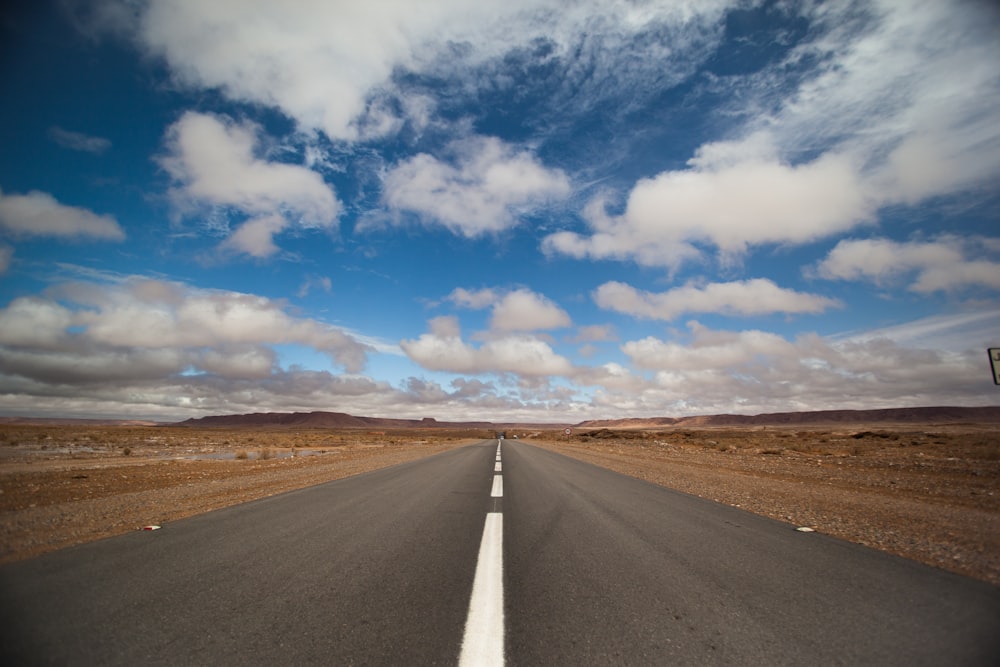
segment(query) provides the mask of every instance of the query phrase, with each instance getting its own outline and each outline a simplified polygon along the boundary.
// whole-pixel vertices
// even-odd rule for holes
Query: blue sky
[[[993,3],[970,1],[824,2],[445,0],[311,1],[67,0],[4,6],[0,19],[0,414],[176,419],[222,413],[328,410],[375,416],[563,422],[599,418],[999,403],[985,349],[1000,343],[1000,14]]]

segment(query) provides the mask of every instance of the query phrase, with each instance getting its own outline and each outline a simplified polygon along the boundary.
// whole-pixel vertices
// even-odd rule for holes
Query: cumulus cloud
[[[446,150],[450,162],[424,153],[405,160],[393,167],[384,178],[383,201],[390,211],[414,213],[428,225],[442,225],[454,233],[470,238],[503,231],[517,225],[519,216],[551,201],[565,197],[570,191],[569,180],[561,170],[546,169],[531,153],[517,150],[494,137],[475,137],[454,142]]]
[[[33,190],[26,195],[6,194],[0,191],[0,228],[15,236],[46,236],[62,238],[124,241],[125,233],[113,216],[97,214],[85,208],[71,206],[60,203],[50,194]]]
[[[841,240],[815,268],[813,273],[819,277],[832,280],[852,280],[869,281],[879,285],[886,285],[907,279],[912,280],[908,288],[917,293],[950,292],[977,286],[1000,289],[1000,263],[987,255],[991,245],[986,239],[966,239],[946,235],[931,241],[899,242],[883,238]]]
[[[472,291],[457,287],[445,299],[461,307],[475,309],[492,308],[490,323],[490,329],[495,332],[534,331],[563,328],[572,325],[571,319],[567,312],[546,297],[526,288],[522,288],[506,292],[489,288]]]
[[[53,126],[48,131],[49,137],[57,144],[68,149],[96,154],[100,154],[105,152],[111,148],[111,141],[103,137],[94,136],[64,129],[58,126]]]
[[[462,340],[457,318],[446,316],[431,320],[429,333],[422,334],[417,340],[402,340],[400,345],[409,358],[428,370],[473,374],[490,373],[511,373],[528,377],[565,376],[573,373],[573,367],[570,361],[555,352],[548,343],[530,335],[516,334],[489,340],[476,348]]]
[[[981,404],[990,374],[983,371],[982,350],[965,348],[957,351],[918,346],[884,336],[835,340],[808,333],[789,339],[773,333],[756,330],[740,331],[713,330],[694,322],[689,324],[690,336],[685,341],[667,341],[652,337],[625,343],[622,348],[636,367],[654,373],[651,384],[627,398],[639,405],[655,401],[682,411],[694,411],[706,414],[721,412],[755,412],[841,408],[892,407],[941,403],[943,395],[967,404]]]
[[[491,328],[496,331],[531,331],[569,327],[572,323],[568,313],[543,296],[526,289],[519,289],[504,296],[493,308],[491,320]]]
[[[6,369],[26,377],[48,381],[83,382],[92,371],[95,379],[112,375],[126,377],[133,371],[141,377],[144,369],[165,381],[177,374],[193,372],[232,377],[265,377],[275,370],[274,345],[305,345],[328,355],[332,361],[353,373],[363,368],[369,348],[338,328],[315,320],[293,317],[282,303],[254,295],[217,290],[199,290],[181,284],[134,277],[113,285],[77,282],[57,285],[44,296],[19,297],[0,311],[0,349]]]
[[[238,123],[227,117],[188,111],[167,130],[165,140],[166,152],[158,160],[176,183],[170,194],[181,211],[199,210],[205,207],[220,206],[233,208],[250,217],[222,246],[260,258],[273,255],[278,249],[272,238],[293,224],[301,228],[328,228],[335,225],[341,206],[332,189],[319,174],[303,166],[270,161],[260,155],[260,128],[250,123]]]
[[[594,302],[602,308],[643,318],[670,321],[685,313],[714,313],[745,316],[779,313],[793,314],[806,313],[818,313],[841,305],[837,300],[822,296],[779,287],[772,281],[765,278],[723,283],[711,283],[703,286],[691,285],[675,288],[663,293],[654,293],[638,290],[624,283],[613,281],[602,284],[593,293]]]
[[[752,245],[788,243],[800,244],[848,230],[873,218],[874,207],[849,156],[831,154],[801,165],[754,159],[734,164],[700,166],[667,172],[639,182],[630,193],[623,213],[617,217],[606,214],[602,200],[587,208],[587,220],[592,232],[588,235],[563,230],[545,237],[542,247],[549,253],[565,254],[580,259],[632,259],[643,265],[675,267],[699,255],[698,245],[714,246],[726,255],[739,256]]]

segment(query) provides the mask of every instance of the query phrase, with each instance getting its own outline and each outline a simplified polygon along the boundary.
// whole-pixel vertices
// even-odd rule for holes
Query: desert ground
[[[1000,427],[996,424],[839,424],[831,426],[676,428],[638,430],[578,429],[569,435],[557,430],[507,428],[507,437],[568,455],[661,485],[1000,585]],[[0,425],[0,563],[28,558],[52,550],[129,531],[426,456],[493,436],[493,431],[469,429],[364,430],[209,428],[149,426],[9,425]]]

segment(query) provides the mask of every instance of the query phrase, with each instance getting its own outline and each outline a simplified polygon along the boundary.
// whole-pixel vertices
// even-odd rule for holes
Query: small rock
[[[815,532],[813,528],[805,526],[802,526],[795,529],[799,532]]]

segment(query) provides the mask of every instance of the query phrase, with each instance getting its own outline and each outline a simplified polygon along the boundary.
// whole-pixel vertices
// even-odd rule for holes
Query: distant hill
[[[420,428],[457,428],[498,429],[508,428],[508,424],[498,424],[490,422],[440,422],[433,418],[413,419],[403,419],[356,416],[344,413],[315,411],[307,413],[258,413],[235,415],[212,416],[187,420],[174,425],[179,426],[218,427],[296,428],[334,428],[338,429],[367,428],[403,428],[407,429]],[[563,424],[527,425],[517,425],[524,426],[551,428],[562,428]]]
[[[1000,406],[983,407],[927,407],[866,410],[838,410],[776,413],[752,415],[733,415],[727,414],[673,418],[669,417],[635,418],[585,421],[577,424],[577,428],[649,428],[685,426],[694,427],[703,426],[797,425],[871,423],[1000,423]]]

